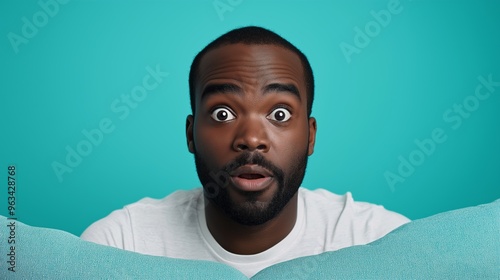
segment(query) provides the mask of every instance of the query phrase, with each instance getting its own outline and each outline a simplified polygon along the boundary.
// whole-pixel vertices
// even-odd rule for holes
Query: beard
[[[305,152],[301,153],[295,158],[288,174],[285,174],[283,170],[264,158],[261,153],[244,152],[219,170],[210,170],[204,160],[194,151],[196,169],[201,183],[202,183],[205,197],[224,213],[232,220],[240,224],[250,226],[261,225],[274,218],[278,215],[297,192],[304,178],[308,159],[307,148]],[[273,174],[273,178],[279,186],[269,201],[258,201],[261,192],[245,192],[245,201],[238,203],[232,200],[226,186],[231,183],[229,174],[238,168],[248,164],[255,164],[267,169]],[[217,173],[217,177],[212,175]]]

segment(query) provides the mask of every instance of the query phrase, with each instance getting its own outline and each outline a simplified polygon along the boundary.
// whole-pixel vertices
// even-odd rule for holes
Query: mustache
[[[247,165],[258,165],[270,171],[278,181],[282,181],[284,177],[284,171],[270,161],[265,158],[261,153],[257,152],[245,152],[238,156],[227,164],[223,166],[222,171],[226,173],[226,174],[230,174],[237,169],[242,166]]]

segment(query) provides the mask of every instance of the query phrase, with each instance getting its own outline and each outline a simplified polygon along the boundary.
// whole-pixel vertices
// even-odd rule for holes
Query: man
[[[189,80],[192,114],[187,117],[186,127],[187,147],[194,154],[197,172],[203,187],[188,191],[178,191],[160,200],[146,198],[113,212],[107,217],[93,224],[82,235],[83,239],[140,253],[177,258],[209,260],[225,263],[238,269],[249,277],[266,267],[285,260],[372,242],[410,220],[380,206],[354,201],[350,193],[340,196],[321,189],[313,191],[300,188],[305,172],[308,157],[313,153],[317,126],[315,118],[310,117],[314,95],[314,79],[308,60],[298,49],[277,34],[259,27],[244,27],[226,33],[208,45],[197,55],[192,63]]]

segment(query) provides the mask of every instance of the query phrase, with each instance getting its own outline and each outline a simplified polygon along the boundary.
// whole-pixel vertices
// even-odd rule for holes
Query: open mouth
[[[237,176],[237,177],[249,180],[264,178],[265,176],[261,174],[255,173],[244,173],[246,174],[241,174]]]
[[[272,172],[260,166],[256,165],[245,165],[238,168],[230,174],[234,186],[242,191],[261,191],[269,187],[274,178]]]

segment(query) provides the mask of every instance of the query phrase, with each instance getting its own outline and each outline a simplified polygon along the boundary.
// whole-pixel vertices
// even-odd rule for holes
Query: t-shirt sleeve
[[[408,218],[400,214],[386,209],[382,205],[377,205],[360,202],[355,207],[357,212],[359,216],[364,216],[366,223],[364,230],[370,243],[371,242],[380,238],[404,224],[405,224],[411,221]]]
[[[411,221],[404,216],[395,212],[388,210],[380,205],[364,202],[354,201],[352,194],[349,192],[342,196],[336,199],[336,204],[341,206],[341,212],[338,218],[332,217],[335,222],[335,228],[333,232],[333,236],[332,249],[337,250],[346,247],[356,245],[363,245],[379,239],[400,226]]]
[[[372,224],[371,228],[378,228],[372,231],[373,234],[372,239],[375,240],[380,238],[384,236],[390,232],[403,225],[410,222],[410,219],[400,214],[386,209],[382,206],[376,204],[373,208],[372,219],[370,219],[370,223]]]
[[[119,210],[114,211],[106,217],[93,223],[82,233],[81,238],[84,240],[103,245],[110,246],[122,249],[133,251],[134,247],[133,236],[129,213],[126,207]]]

